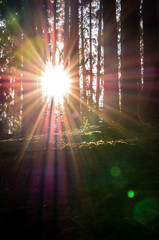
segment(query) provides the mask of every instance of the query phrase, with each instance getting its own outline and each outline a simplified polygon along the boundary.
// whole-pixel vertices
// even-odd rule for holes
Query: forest
[[[159,164],[159,17],[159,0],[0,0],[0,7],[0,227],[8,239],[14,236],[18,239],[43,239],[89,240],[147,239],[157,240],[159,232],[159,180],[158,176]]]

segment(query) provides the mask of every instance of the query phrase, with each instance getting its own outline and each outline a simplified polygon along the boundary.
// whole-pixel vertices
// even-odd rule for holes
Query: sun
[[[50,98],[53,97],[56,102],[61,102],[65,96],[69,93],[70,85],[70,80],[68,75],[66,71],[65,72],[63,68],[61,65],[53,67],[52,66],[50,63],[46,65],[45,70],[41,78],[41,83],[42,91],[44,95]]]

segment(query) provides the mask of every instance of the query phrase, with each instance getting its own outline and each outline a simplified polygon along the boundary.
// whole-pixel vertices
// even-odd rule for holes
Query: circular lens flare
[[[129,190],[128,193],[128,197],[130,198],[134,198],[135,194],[136,193],[132,190]]]
[[[51,64],[47,64],[44,72],[41,78],[41,83],[43,95],[49,97],[53,97],[55,102],[60,102],[60,104],[63,100],[63,99],[69,91],[70,85],[70,80],[67,73],[63,70],[63,67],[59,65],[59,66],[52,67],[52,65]]]

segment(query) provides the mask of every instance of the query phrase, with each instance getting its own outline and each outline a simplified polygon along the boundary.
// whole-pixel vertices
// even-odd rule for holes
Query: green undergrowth
[[[42,135],[37,135],[20,138],[14,138],[4,139],[0,140],[0,152],[15,152],[19,149],[25,145],[29,151],[35,150],[36,148],[40,150],[46,150],[50,147],[48,146],[41,147],[44,143],[48,144],[49,142],[53,142],[51,148],[66,149],[70,149],[77,150],[83,148],[90,149],[94,148],[110,146],[127,145],[135,145],[143,143],[146,144],[150,144],[154,148],[159,138],[159,127],[157,126],[145,125],[141,125],[137,127],[129,128],[125,128],[121,126],[111,127],[103,124],[101,125],[96,125],[90,126],[86,128],[75,129],[71,131],[65,131],[58,133],[54,133]],[[27,146],[31,145],[31,147]]]
[[[18,236],[23,231],[27,233],[25,239],[35,239],[102,240],[116,240],[120,239],[141,240],[158,240],[159,232],[159,149],[158,145],[159,139],[159,130],[158,126],[142,126],[134,128],[113,128],[110,126],[99,125],[101,126],[90,126],[86,128],[49,135],[39,135],[18,139],[8,139],[0,141],[0,169],[2,174],[0,180],[1,187],[0,204],[0,225],[5,227],[11,229],[10,233],[18,229],[15,235]],[[35,176],[36,182],[42,175],[49,179],[48,184],[50,184],[50,177],[52,177],[51,182],[59,181],[56,189],[54,201],[49,199],[50,196],[43,196],[45,189],[37,188],[30,190]],[[57,170],[62,171],[61,178],[51,173],[50,168],[47,176],[46,166],[43,160],[52,161],[53,152],[55,157],[61,156],[61,160],[56,162],[56,167],[61,166],[63,170]],[[17,168],[11,166],[16,166],[17,157],[21,156],[21,152],[26,154],[24,163]],[[16,181],[7,185],[7,176],[10,180],[10,173],[14,174],[12,169],[16,169]],[[61,185],[67,193],[63,199],[58,191]],[[39,198],[32,199],[33,193],[40,198],[42,202],[38,211]],[[53,236],[50,229],[55,226],[56,234]],[[50,210],[55,200],[54,212],[51,215]],[[44,173],[39,166],[43,166],[45,170]],[[45,158],[40,162],[41,155]],[[21,177],[19,181],[18,173]],[[44,178],[42,182],[44,185]],[[31,225],[35,226],[33,229]]]

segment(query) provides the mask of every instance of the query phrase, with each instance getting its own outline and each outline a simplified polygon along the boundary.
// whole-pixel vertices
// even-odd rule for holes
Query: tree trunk
[[[109,122],[117,120],[119,112],[119,98],[118,79],[118,66],[117,45],[117,32],[116,11],[116,1],[114,0],[106,0],[108,1],[103,0],[103,6],[104,28],[104,119]]]
[[[38,79],[37,75],[38,63],[38,58],[39,58],[36,41],[35,35],[36,31],[35,26],[36,26],[33,11],[32,12],[32,16],[31,14],[30,19],[31,27],[28,21],[28,15],[24,14],[30,12],[31,8],[33,8],[34,9],[36,5],[35,1],[29,2],[31,1],[25,1],[23,7],[23,15],[22,26],[24,37],[22,45],[23,45],[22,49],[23,59],[23,77],[22,81],[23,91],[23,103],[22,124],[22,134],[24,135],[33,134],[35,131],[38,123],[37,119],[40,111],[40,102],[41,98],[39,89],[38,88]]]
[[[87,104],[86,87],[86,75],[85,58],[85,51],[84,53],[85,45],[84,28],[84,4],[86,3],[82,2],[81,7],[81,20],[80,18],[81,24],[81,64],[83,80],[83,96],[82,100],[83,100],[81,105],[82,111],[82,117],[85,117],[87,108],[87,107],[86,103]]]
[[[72,45],[70,44],[70,74],[72,81],[71,87],[72,95],[72,105],[74,113],[73,116],[75,116],[75,117],[77,121],[77,116],[79,116],[80,110],[80,100],[79,81],[79,33],[78,14],[78,0],[71,0],[71,10],[70,29],[70,42]]]
[[[141,118],[146,121],[158,122],[159,120],[159,65],[159,34],[158,13],[157,11],[158,7],[158,1],[156,0],[151,1],[147,0],[143,0],[143,26],[144,36],[143,34],[144,42],[144,78],[143,95],[143,99],[142,103],[143,107],[141,114]]]
[[[52,35],[53,41],[52,40],[53,44],[53,61],[52,59],[53,67],[56,63],[56,39],[57,41],[56,37],[57,39],[56,28],[56,16],[57,12],[56,14],[57,8],[57,0],[54,0],[54,22]]]
[[[85,103],[86,101],[86,72],[85,63],[84,48],[85,47],[84,44],[84,30],[83,15],[84,14],[83,9],[84,7],[82,3],[81,10],[81,49],[82,55],[81,53],[82,57],[82,62],[83,78],[83,95]]]
[[[69,2],[70,2],[69,0],[65,0],[65,15],[64,30],[64,67],[67,71],[68,70],[69,58],[69,53],[68,49],[69,45],[69,38],[70,34],[69,29]]]
[[[102,26],[101,28],[102,24],[102,17],[103,13],[102,8],[102,0],[100,0],[100,4],[99,19],[98,35],[98,56],[97,71],[97,78],[96,93],[96,101],[97,111],[99,108],[99,99],[100,87],[101,71],[101,34]]]
[[[141,77],[140,72],[141,72],[140,59],[140,0],[122,0],[121,3],[121,45],[122,43],[121,50],[121,104],[122,120],[125,122],[130,123],[138,120],[138,85],[141,81]]]
[[[90,15],[89,19],[90,31],[90,44],[89,42],[90,46],[90,103],[92,103],[92,99],[93,87],[92,89],[93,85],[93,81],[92,70],[93,65],[92,67],[92,0],[90,0],[89,5],[89,9],[90,7],[89,11]]]

